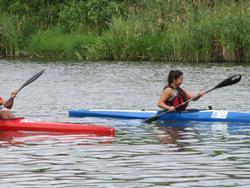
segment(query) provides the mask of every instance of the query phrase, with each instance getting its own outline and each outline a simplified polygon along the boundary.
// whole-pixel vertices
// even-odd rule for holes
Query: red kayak
[[[18,119],[8,120],[4,120],[0,119],[0,131],[30,131],[51,132],[58,132],[70,134],[94,134],[100,136],[114,136],[115,134],[115,129],[110,127],[106,127],[98,125],[88,124],[65,123],[57,122],[45,122],[33,121],[29,121],[23,118],[16,118]]]

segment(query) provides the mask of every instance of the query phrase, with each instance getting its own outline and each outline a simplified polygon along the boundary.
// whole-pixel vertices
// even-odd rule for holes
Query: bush
[[[93,43],[96,36],[95,35],[87,34],[89,35],[77,33],[64,33],[60,27],[55,27],[45,31],[39,32],[33,35],[28,45],[28,48],[29,54],[36,54],[37,56],[48,57],[69,58],[80,59],[84,59],[86,56],[86,51],[89,45]]]

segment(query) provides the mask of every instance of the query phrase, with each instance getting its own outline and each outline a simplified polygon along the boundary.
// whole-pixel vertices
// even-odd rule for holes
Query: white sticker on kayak
[[[228,114],[228,111],[214,111],[211,116],[211,118],[215,118],[226,119]]]

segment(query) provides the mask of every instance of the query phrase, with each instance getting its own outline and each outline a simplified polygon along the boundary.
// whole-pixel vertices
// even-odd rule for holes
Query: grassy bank
[[[196,4],[190,1],[183,1],[179,0],[173,1],[158,0],[146,1],[133,1],[134,3],[119,4],[115,0],[116,4],[109,4],[110,1],[101,0],[99,1],[91,1],[92,5],[98,6],[92,2],[102,2],[99,18],[97,14],[93,16],[91,21],[89,17],[83,17],[84,12],[88,7],[84,1],[74,1],[72,5],[66,4],[58,14],[58,19],[54,18],[52,24],[42,24],[36,19],[32,19],[24,15],[5,13],[0,14],[0,55],[6,57],[21,57],[48,58],[86,60],[140,60],[210,62],[222,62],[226,61],[243,62],[249,61],[250,57],[250,24],[249,20],[250,14],[250,6],[248,1],[231,1],[223,2],[214,0],[208,1],[197,1]]]

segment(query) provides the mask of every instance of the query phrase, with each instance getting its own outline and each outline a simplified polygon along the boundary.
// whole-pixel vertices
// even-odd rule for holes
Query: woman
[[[9,100],[8,101],[4,101],[2,97],[0,95],[0,119],[14,119],[16,118],[10,110],[11,109],[13,105],[14,99],[17,95],[17,92],[15,91],[13,92],[12,92]]]
[[[171,111],[180,110],[184,110],[187,108],[188,104],[187,102],[186,104],[179,106],[181,107],[175,108],[175,107],[183,103],[192,98],[196,97],[194,100],[198,100],[199,98],[205,94],[205,93],[202,89],[200,92],[197,98],[195,95],[181,88],[180,87],[180,86],[183,82],[184,76],[183,78],[183,73],[179,70],[172,70],[169,72],[168,79],[168,84],[164,89],[162,92],[157,104],[157,106],[165,110]]]

